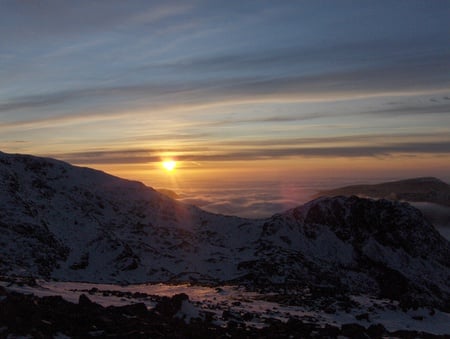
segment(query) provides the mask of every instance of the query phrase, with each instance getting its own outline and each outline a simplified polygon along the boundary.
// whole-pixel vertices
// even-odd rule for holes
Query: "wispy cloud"
[[[156,6],[153,4],[146,9],[141,11],[129,18],[128,22],[139,24],[155,24],[165,19],[179,16],[188,12],[193,9],[192,5],[182,2],[173,2],[169,3],[162,3]]]
[[[310,76],[265,77],[247,78],[217,79],[202,81],[191,81],[187,83],[149,83],[143,84],[68,90],[38,95],[30,95],[8,99],[0,104],[0,113],[26,109],[33,109],[56,106],[63,104],[74,104],[75,111],[78,102],[85,104],[92,100],[92,105],[104,107],[113,106],[119,101],[124,100],[135,106],[155,105],[160,107],[178,105],[192,105],[217,104],[247,101],[264,102],[276,99],[288,101],[315,100],[349,98],[358,98],[366,96],[403,94],[409,92],[415,92],[435,90],[450,90],[450,80],[436,81],[437,77],[441,77],[442,66],[438,65],[435,69],[431,68],[423,69],[419,67],[407,70],[402,68],[364,69]],[[449,107],[447,103],[439,107],[430,103],[431,110],[445,111]],[[390,108],[390,112],[400,112],[407,113],[407,109]],[[413,108],[409,110],[427,110],[426,106],[419,108]],[[446,65],[450,70],[450,60]],[[132,103],[138,99],[138,103]]]
[[[348,157],[388,157],[398,154],[408,155],[427,154],[450,154],[450,140],[446,139],[439,141],[410,142],[394,141],[389,142],[381,141],[381,136],[376,143],[375,138],[371,139],[366,137],[357,136],[355,137],[348,137],[317,139],[299,139],[287,141],[273,141],[273,145],[268,145],[269,141],[252,142],[246,143],[242,142],[239,148],[229,148],[217,146],[183,147],[183,149],[173,148],[102,151],[97,151],[63,154],[57,154],[58,157],[76,164],[131,164],[160,162],[166,153],[174,154],[176,159],[183,162],[238,161],[243,160],[247,161],[258,160],[278,159],[292,157],[318,157],[325,158]],[[353,145],[344,145],[340,146],[339,143],[353,143]],[[306,146],[314,142],[315,146]],[[329,145],[334,142],[338,144],[333,146]],[[359,144],[363,140],[367,141],[363,144]]]
[[[388,115],[400,116],[403,115],[431,114],[450,114],[450,103],[439,103],[438,99],[433,99],[435,100],[424,103],[416,105],[400,105],[393,107],[384,107],[380,109],[364,111],[360,113],[362,114]]]
[[[0,127],[3,131],[12,129],[17,130],[23,130],[23,131],[31,129],[52,128],[64,126],[74,126],[78,124],[87,124],[96,122],[96,123],[108,120],[121,118],[119,114],[113,115],[115,114],[103,114],[88,112],[81,114],[77,114],[61,115],[51,116],[33,119],[28,118],[24,120],[15,120],[7,122],[0,122]]]
[[[15,25],[9,25],[9,19],[4,25],[6,29],[0,35],[9,38],[31,37],[35,34],[47,36],[68,36],[88,33],[92,34],[117,28],[122,25],[153,24],[183,14],[191,7],[181,2],[161,3],[150,1],[130,1],[125,5],[117,1],[112,1],[108,3],[80,0],[76,3],[61,1],[21,2],[6,0],[2,2],[2,12],[12,20],[21,17],[26,26],[33,28],[32,32],[17,29]]]

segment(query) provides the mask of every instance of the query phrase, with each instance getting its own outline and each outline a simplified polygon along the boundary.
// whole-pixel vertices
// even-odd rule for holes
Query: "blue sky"
[[[395,169],[401,173],[401,163],[405,164],[405,171],[417,168],[413,174],[448,174],[450,155],[450,1],[159,1],[0,1],[0,143],[2,151],[54,156],[71,162],[109,170],[131,177],[145,167],[155,171],[162,158],[176,158],[185,169],[209,169],[239,166],[259,167],[288,168],[295,172],[302,163],[311,169],[328,168],[333,161],[357,161],[364,170],[363,161],[384,168],[395,162]]]

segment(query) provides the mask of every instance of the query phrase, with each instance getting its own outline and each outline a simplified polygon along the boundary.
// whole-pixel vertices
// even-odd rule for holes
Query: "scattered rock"
[[[171,318],[179,311],[181,307],[184,300],[189,300],[189,298],[186,294],[182,293],[181,294],[177,294],[170,298],[168,297],[163,297],[159,303],[157,305],[154,310],[155,313],[161,316]]]
[[[369,315],[368,313],[365,313],[357,315],[354,317],[358,320],[365,320],[370,321]]]
[[[424,316],[412,316],[412,319],[420,321],[423,321],[424,320]]]
[[[351,324],[345,324],[341,326],[341,331],[342,335],[352,338],[366,338],[365,333],[366,331],[364,327],[358,324],[354,323],[349,323]]]
[[[184,303],[189,302],[189,297],[185,294],[179,294],[172,297],[161,297],[159,302],[153,310],[149,311],[143,302],[119,307],[104,307],[91,301],[84,293],[80,295],[78,304],[71,303],[58,296],[38,298],[32,295],[26,295],[10,292],[0,287],[0,338],[28,336],[37,338],[68,337],[79,337],[152,338],[239,338],[335,338],[342,336],[353,338],[376,338],[387,337],[410,338],[432,338],[437,337],[430,334],[414,331],[398,331],[390,333],[380,324],[372,325],[367,329],[357,324],[346,324],[340,327],[329,325],[322,326],[313,323],[291,318],[285,323],[275,319],[266,320],[267,327],[260,329],[246,326],[244,322],[253,318],[251,313],[236,314],[229,311],[224,311],[223,320],[227,319],[227,327],[216,326],[212,321],[213,317],[212,312],[203,319],[198,318],[188,323],[174,316],[180,309]]]
[[[381,324],[374,324],[368,327],[370,328],[367,329],[367,333],[370,337],[371,338],[380,338],[386,334],[387,332],[386,328]]]

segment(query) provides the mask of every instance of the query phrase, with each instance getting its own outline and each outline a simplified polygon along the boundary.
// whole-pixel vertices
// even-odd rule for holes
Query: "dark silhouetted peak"
[[[434,177],[423,177],[368,185],[353,185],[319,192],[315,197],[326,196],[337,196],[341,195],[348,196],[355,195],[364,197],[381,198],[392,200],[400,200],[414,202],[428,202],[446,206],[450,206],[450,185]]]
[[[157,191],[173,199],[179,199],[180,197],[175,191],[168,189],[159,188],[161,189],[157,189]]]

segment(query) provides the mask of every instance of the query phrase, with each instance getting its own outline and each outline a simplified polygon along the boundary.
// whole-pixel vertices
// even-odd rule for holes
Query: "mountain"
[[[406,203],[350,197],[319,198],[306,204],[264,220],[254,220],[208,213],[194,206],[181,203],[138,182],[121,179],[93,169],[76,167],[57,160],[29,156],[0,153],[0,274],[41,277],[72,281],[124,283],[155,282],[239,283],[251,288],[273,290],[297,288],[333,295],[344,293],[364,293],[397,300],[408,305],[431,305],[450,311],[450,243],[442,237],[418,210]]]
[[[450,185],[434,177],[423,177],[421,178],[416,178],[382,183],[369,185],[354,185],[318,192],[315,197],[326,196],[331,196],[344,195],[346,196],[355,195],[376,198],[384,198],[392,200],[402,200],[412,202],[427,202],[450,207]]]
[[[180,197],[177,193],[171,190],[167,189],[159,188],[157,191],[173,199],[179,199]]]
[[[427,220],[431,222],[439,231],[445,237],[450,241],[450,185],[436,178],[430,177],[423,177],[398,181],[388,182],[370,185],[354,185],[318,192],[314,197],[329,196],[337,196],[341,195],[348,196],[356,195],[361,197],[382,198],[397,201],[404,201],[408,202],[421,211]]]
[[[251,253],[247,243],[254,241],[256,229],[244,219],[211,214],[193,206],[180,203],[140,183],[121,179],[92,169],[75,167],[60,161],[29,156],[0,154],[0,206],[1,250],[0,273],[11,273],[23,275],[36,275],[67,280],[109,282],[139,282],[175,279],[191,274],[211,280],[235,277],[238,273],[232,264],[223,264],[240,255]]]
[[[381,297],[419,304],[433,300],[433,304],[450,310],[450,245],[423,216],[419,210],[406,203],[359,198],[355,196],[347,197],[340,196],[320,198],[282,214],[276,215],[266,221],[263,227],[262,237],[258,244],[257,249],[261,254],[257,260],[249,265],[254,274],[261,277],[274,276],[272,267],[281,278],[291,282],[308,281],[313,286],[321,285],[336,295],[340,291],[371,294]]]

